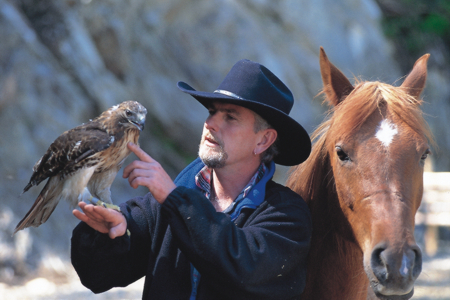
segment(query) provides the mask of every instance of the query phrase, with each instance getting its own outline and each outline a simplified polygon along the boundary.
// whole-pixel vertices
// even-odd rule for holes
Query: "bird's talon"
[[[109,208],[119,212],[121,212],[120,207],[116,205],[112,204],[106,203],[100,200],[98,200],[95,204],[95,205],[104,207],[105,208]]]
[[[89,196],[91,197],[84,197],[84,199],[88,201],[94,205],[97,206],[101,206],[105,208],[109,208],[115,210],[119,212],[121,212],[120,207],[116,205],[107,203],[96,198],[91,195]]]

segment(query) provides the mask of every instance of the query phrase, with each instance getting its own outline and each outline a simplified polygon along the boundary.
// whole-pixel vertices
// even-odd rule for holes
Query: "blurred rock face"
[[[260,62],[281,78],[291,89],[296,99],[292,114],[311,133],[323,118],[322,98],[315,99],[321,88],[318,58],[319,46],[323,46],[331,60],[350,78],[360,75],[366,79],[393,82],[401,76],[396,63],[392,58],[392,49],[381,33],[379,25],[380,11],[373,0],[283,0],[279,1],[257,0],[234,1],[218,0],[177,1],[111,0],[107,1],[73,0],[58,1],[46,0],[0,0],[0,224],[0,281],[40,268],[45,258],[55,254],[65,260],[69,260],[68,248],[72,229],[77,222],[67,205],[59,205],[47,223],[40,227],[28,229],[11,238],[14,227],[30,207],[42,187],[35,188],[18,198],[31,175],[31,169],[53,140],[64,131],[97,116],[100,112],[129,98],[143,103],[149,110],[147,126],[140,139],[141,146],[164,165],[173,177],[195,156],[206,111],[197,101],[175,88],[178,80],[186,81],[198,90],[213,91],[236,61],[245,58]],[[121,202],[147,191],[131,189],[119,174],[112,189],[113,201]]]

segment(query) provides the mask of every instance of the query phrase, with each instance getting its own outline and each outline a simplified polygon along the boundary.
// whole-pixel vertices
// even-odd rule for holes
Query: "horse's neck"
[[[326,195],[320,195],[320,199],[311,199],[317,203],[310,203],[310,206],[313,219],[313,234],[308,261],[308,274],[306,286],[302,299],[366,299],[369,284],[363,268],[363,259],[362,252],[353,239],[350,227],[346,224],[346,220],[342,214],[338,203],[338,199],[332,199],[337,197],[333,192]]]

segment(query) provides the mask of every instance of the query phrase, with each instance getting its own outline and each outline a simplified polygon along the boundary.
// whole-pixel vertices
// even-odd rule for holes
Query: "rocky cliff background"
[[[280,77],[291,89],[296,99],[291,115],[311,133],[323,119],[326,107],[321,105],[322,98],[315,96],[320,92],[321,83],[318,59],[319,47],[324,47],[331,61],[350,78],[358,77],[400,84],[400,78],[410,70],[415,60],[426,52],[430,52],[429,75],[424,97],[426,103],[423,108],[439,144],[439,149],[433,149],[432,168],[436,171],[450,171],[450,138],[448,120],[450,115],[449,52],[445,42],[432,42],[415,51],[409,50],[393,36],[386,36],[382,27],[387,16],[397,16],[409,11],[400,1],[388,0],[240,0],[163,0],[0,0],[0,282],[12,283],[43,273],[64,274],[68,267],[71,230],[77,223],[67,203],[60,203],[47,223],[38,228],[26,229],[11,237],[14,227],[30,208],[43,184],[18,197],[31,175],[31,169],[53,140],[64,131],[93,118],[108,107],[129,99],[137,100],[146,106],[149,112],[146,127],[140,139],[141,146],[163,165],[173,177],[195,156],[206,111],[197,101],[177,89],[176,81],[186,81],[198,90],[213,91],[236,61],[246,58],[262,63]],[[147,192],[143,189],[132,190],[121,176],[121,171],[112,188],[114,202],[121,202]],[[282,182],[286,169],[280,167],[276,177]]]

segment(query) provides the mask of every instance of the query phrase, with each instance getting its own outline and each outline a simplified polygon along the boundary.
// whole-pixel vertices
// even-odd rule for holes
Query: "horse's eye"
[[[339,159],[342,161],[349,161],[350,159],[348,155],[344,152],[340,146],[336,146],[335,148]]]
[[[424,160],[429,156],[427,155],[431,155],[431,153],[430,149],[427,149],[423,155],[421,156],[421,160]]]

